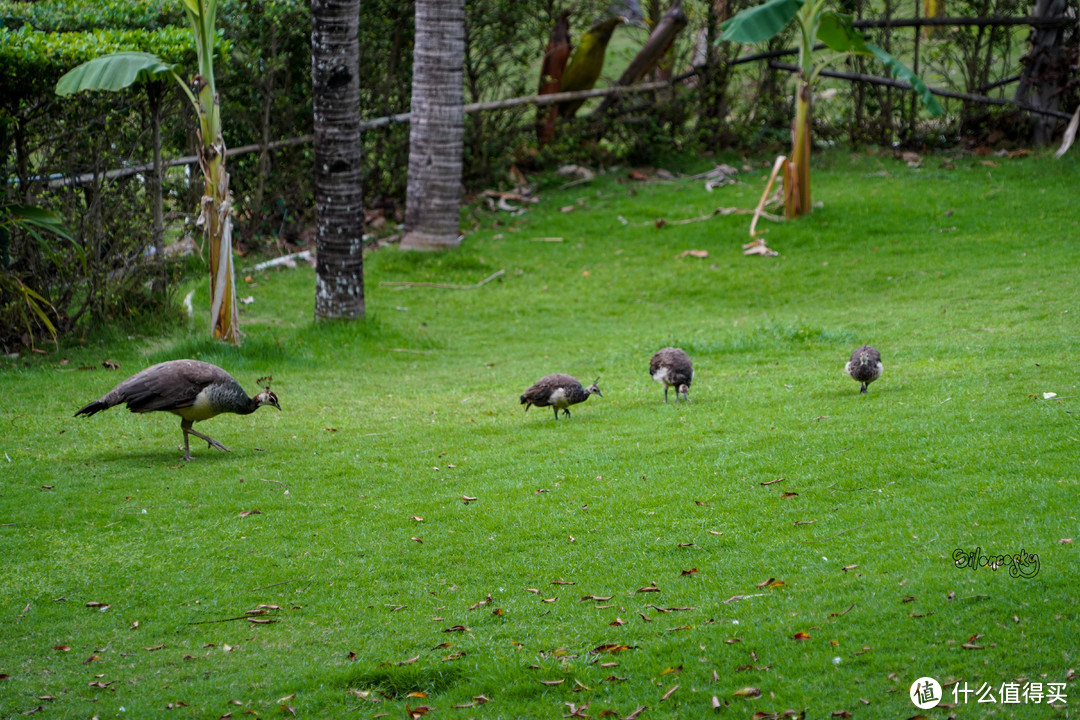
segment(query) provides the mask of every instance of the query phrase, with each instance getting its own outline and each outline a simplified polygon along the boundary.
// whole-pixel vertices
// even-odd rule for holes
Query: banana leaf
[[[797,15],[806,0],[771,0],[762,5],[744,10],[720,25],[721,33],[720,40],[744,43],[757,43],[772,38],[787,26]]]
[[[143,52],[120,52],[99,57],[81,64],[61,77],[56,86],[56,94],[63,96],[72,94],[85,90],[102,90],[115,91],[128,87],[136,82],[160,79],[170,76],[180,80],[175,74],[173,66],[164,63],[155,55]]]
[[[939,116],[944,114],[944,110],[922,80],[912,71],[900,61],[882,49],[871,43],[864,44],[886,67],[894,79],[907,81],[918,94],[931,116]]]
[[[870,51],[866,47],[865,38],[852,27],[852,15],[837,12],[832,10],[826,10],[821,13],[817,33],[817,39],[836,52],[870,55]]]

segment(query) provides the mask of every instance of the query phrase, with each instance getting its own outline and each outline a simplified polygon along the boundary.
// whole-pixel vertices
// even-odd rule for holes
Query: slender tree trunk
[[[541,68],[538,95],[557,93],[561,88],[561,79],[571,52],[571,42],[569,32],[569,22],[570,10],[561,13],[554,23]],[[548,106],[538,106],[536,113],[536,132],[539,146],[548,145],[554,135],[558,111],[557,105],[552,104]]]
[[[362,154],[360,125],[359,46],[359,24],[360,0],[312,0],[312,68],[315,141],[316,251],[317,257],[315,311],[316,319],[363,318],[365,310],[363,275],[363,241]]]
[[[155,294],[165,297],[167,286],[165,274],[163,202],[161,146],[161,136],[160,131],[163,100],[165,95],[165,83],[150,83],[147,87],[148,100],[151,117],[153,167],[149,177],[149,191],[151,196],[152,216],[152,240],[155,253],[153,265],[156,271],[153,286]]]
[[[1062,59],[1064,29],[1060,27],[1032,28],[1028,39],[1029,50],[1023,61],[1023,70],[1015,95],[1016,101],[1051,110],[1058,110],[1060,101],[1060,94],[1068,82],[1070,71],[1068,63]],[[1035,144],[1042,145],[1051,141],[1058,122],[1056,118],[1036,114],[1033,118],[1032,139]],[[1035,0],[1033,16],[1043,18],[1063,18],[1068,8],[1066,0]]]
[[[263,206],[267,181],[271,171],[271,160],[268,145],[271,140],[271,123],[277,72],[278,42],[277,34],[271,31],[265,41],[268,45],[266,68],[259,84],[263,100],[260,134],[261,146],[257,162],[257,178],[253,200],[251,204],[252,220],[251,235],[257,236],[268,222],[268,215]]]
[[[465,0],[417,0],[411,111],[410,146],[405,233],[400,246],[404,249],[427,250],[452,248],[460,244],[459,221],[464,133],[463,76],[465,25]]]

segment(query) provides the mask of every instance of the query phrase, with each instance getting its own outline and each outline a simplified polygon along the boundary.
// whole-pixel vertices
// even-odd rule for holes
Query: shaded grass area
[[[1076,163],[1042,158],[930,158],[916,171],[890,158],[836,154],[816,158],[814,215],[770,230],[778,259],[744,258],[745,215],[657,228],[654,220],[701,217],[717,206],[754,206],[768,167],[750,164],[741,184],[708,194],[697,181],[630,184],[622,171],[564,192],[546,186],[543,203],[497,226],[482,212],[464,247],[450,255],[371,254],[367,261],[369,317],[365,323],[313,325],[311,269],[260,273],[243,288],[245,343],[238,351],[203,340],[201,328],[169,337],[98,340],[1,371],[0,536],[4,546],[0,718],[41,707],[54,716],[143,717],[172,706],[170,717],[266,716],[367,717],[428,705],[434,717],[560,717],[588,701],[590,715],[649,707],[641,717],[705,717],[717,695],[725,718],[796,709],[811,717],[911,717],[908,685],[927,674],[944,683],[1064,682],[1076,664],[1075,545],[1059,541],[1077,536],[1076,222],[1071,209]],[[71,414],[132,371],[177,356],[220,363],[252,391],[255,378],[271,373],[284,410],[218,418],[198,427],[233,449],[228,455],[193,445],[194,462],[181,464],[179,418],[112,412],[85,420]],[[544,407],[523,414],[517,395],[547,372],[569,372],[605,391],[557,422]],[[646,372],[650,353],[671,343],[688,350],[697,371],[689,405],[667,405]],[[989,554],[1038,553],[1037,577],[952,567],[952,553],[977,549]],[[852,348],[865,342],[881,348],[886,373],[864,396],[841,369]],[[397,289],[381,281],[474,283],[502,268],[507,274],[477,290]],[[1049,708],[997,706],[1002,716],[1041,716]],[[272,624],[237,620],[261,604]],[[120,361],[122,373],[76,368]],[[747,686],[761,689],[759,699],[734,695]]]

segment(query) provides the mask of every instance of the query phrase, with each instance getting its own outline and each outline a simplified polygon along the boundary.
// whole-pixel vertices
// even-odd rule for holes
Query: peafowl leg
[[[665,404],[669,403],[668,402],[668,392],[669,386],[665,384],[664,387],[664,392]]]
[[[185,454],[183,458],[186,462],[192,460],[189,445],[189,434],[197,437],[207,442],[209,447],[214,447],[225,452],[230,452],[228,448],[212,438],[197,431],[192,428],[192,422],[187,420],[183,420],[181,426],[184,433],[185,449]]]

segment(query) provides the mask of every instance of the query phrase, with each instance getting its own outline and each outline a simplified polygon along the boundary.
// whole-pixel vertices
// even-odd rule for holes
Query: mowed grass
[[[1067,682],[1067,706],[981,704],[927,712],[932,716],[1070,717],[1076,700],[1078,559],[1078,450],[1076,160],[928,156],[917,170],[887,156],[816,156],[813,191],[825,205],[803,220],[770,227],[778,258],[742,257],[749,217],[734,215],[677,225],[719,207],[754,207],[770,163],[754,160],[738,185],[706,193],[700,180],[634,184],[625,169],[565,191],[550,179],[524,217],[469,213],[477,228],[454,253],[425,255],[382,249],[366,259],[368,321],[314,325],[311,268],[258,272],[240,288],[246,342],[238,351],[203,340],[206,289],[198,284],[196,329],[170,337],[101,339],[5,365],[2,373],[0,718],[42,708],[42,717],[401,717],[424,706],[430,718],[559,718],[588,703],[587,715],[694,718],[805,711],[807,717],[910,718],[909,685],[922,675],[973,689],[1015,681]],[[196,426],[232,449],[227,455],[193,442],[194,461],[181,463],[179,418],[114,410],[87,419],[73,412],[151,362],[194,356],[225,366],[253,393],[257,376],[272,374],[283,410],[224,416]],[[523,412],[517,395],[549,372],[568,372],[604,390],[557,422],[547,407]],[[667,404],[646,371],[652,351],[681,345],[696,361],[690,404]],[[955,549],[989,555],[1038,554],[1036,577],[952,566]],[[886,373],[864,396],[842,370],[850,350],[866,342],[881,349]],[[389,286],[384,282],[476,283],[501,269],[503,276],[472,290]]]

